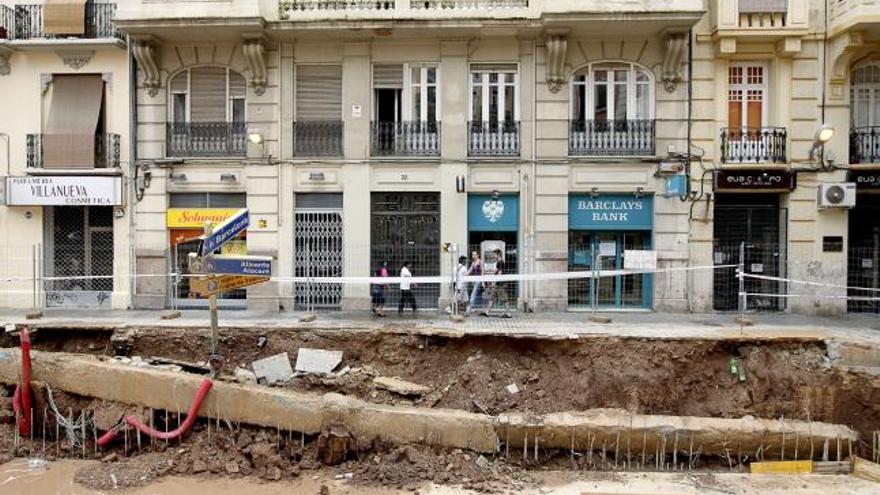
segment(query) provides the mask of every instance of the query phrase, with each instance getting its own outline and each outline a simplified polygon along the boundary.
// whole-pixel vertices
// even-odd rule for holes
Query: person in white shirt
[[[458,266],[456,272],[455,292],[452,305],[446,307],[446,314],[452,314],[454,309],[457,314],[464,312],[467,307],[469,297],[469,293],[467,289],[467,283],[462,279],[469,274],[469,269],[466,256],[460,256],[458,260]]]
[[[408,303],[415,314],[417,310],[416,302],[412,292],[412,284],[408,279],[412,277],[411,268],[411,263],[407,261],[403,265],[400,272],[400,276],[402,279],[400,283],[400,298],[398,306],[398,314],[402,314],[404,308]]]

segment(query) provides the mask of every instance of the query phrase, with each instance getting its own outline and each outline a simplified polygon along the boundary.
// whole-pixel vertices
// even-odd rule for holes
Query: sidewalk
[[[378,318],[363,312],[320,312],[314,322],[300,322],[304,312],[268,313],[220,310],[220,327],[280,329],[284,328],[334,331],[395,332],[454,336],[477,335],[496,335],[523,338],[586,338],[590,336],[612,336],[659,339],[764,339],[851,340],[880,346],[880,317],[872,315],[850,315],[834,318],[781,314],[750,314],[754,326],[741,327],[734,322],[735,314],[608,313],[603,314],[612,318],[612,323],[604,324],[589,322],[589,313],[544,313],[516,314],[511,318],[472,316],[461,322],[454,322],[446,315],[439,316],[434,312],[424,312],[415,317],[408,313],[401,317],[396,315]],[[42,319],[25,320],[25,311],[0,310],[0,325],[10,324],[53,327],[100,328],[151,327],[208,327],[208,310],[182,310],[180,319],[162,320],[163,311],[141,310],[98,312],[86,310],[46,310]]]

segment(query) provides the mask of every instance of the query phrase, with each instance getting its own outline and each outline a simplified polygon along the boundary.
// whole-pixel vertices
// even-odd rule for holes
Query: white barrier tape
[[[868,292],[876,292],[880,293],[880,288],[873,288],[850,286],[834,284],[822,283],[823,282],[808,281],[763,275],[744,273],[740,275],[744,278],[750,278],[762,280],[787,282],[793,284],[815,286],[851,290],[856,290]]]
[[[782,294],[760,293],[739,293],[740,296],[753,297],[768,297],[785,299],[796,298],[812,298],[833,299],[857,301],[880,301],[880,297],[855,296],[837,295],[804,294]]]
[[[555,272],[535,274],[518,274],[496,275],[464,276],[458,279],[466,283],[481,283],[531,281],[568,280],[575,279],[603,278],[630,275],[651,274],[735,268],[738,265],[716,265],[714,266],[679,267],[650,270],[612,270],[565,272]],[[449,274],[444,276],[404,277],[270,277],[270,281],[283,282],[327,284],[345,284],[398,285],[402,282],[407,281],[412,284],[438,284],[453,283],[453,279]],[[44,277],[0,278],[3,281],[32,281],[36,280],[49,281],[113,279],[117,276],[70,276],[68,277]],[[205,274],[199,274],[168,273],[166,274],[139,274],[129,275],[133,278],[158,277],[165,277],[196,278],[205,276]]]

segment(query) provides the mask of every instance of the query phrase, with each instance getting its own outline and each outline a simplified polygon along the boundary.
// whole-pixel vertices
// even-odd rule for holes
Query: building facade
[[[126,308],[131,306],[131,225],[134,213],[129,191],[130,75],[132,69],[125,37],[112,21],[117,12],[115,3],[44,2],[39,4],[4,1],[0,3],[0,89],[2,93],[0,137],[3,147],[3,178],[0,187],[0,258],[4,281],[0,296],[0,306],[16,308]]]
[[[102,53],[122,63],[112,78],[112,129],[120,134],[121,165],[112,171],[125,185],[113,222],[116,254],[139,275],[131,291],[114,288],[114,305],[149,308],[206,306],[190,289],[186,262],[207,220],[218,222],[245,206],[253,218],[247,234],[224,247],[225,252],[272,256],[275,260],[275,281],[226,294],[220,307],[270,310],[367,308],[371,297],[367,284],[294,284],[292,277],[365,277],[387,262],[393,274],[405,260],[413,263],[415,275],[451,275],[454,255],[478,250],[484,241],[502,242],[509,272],[534,273],[622,269],[626,250],[656,251],[658,273],[619,275],[599,280],[526,280],[511,288],[522,309],[548,310],[600,309],[710,312],[740,309],[830,314],[876,310],[869,294],[846,286],[878,287],[880,230],[875,215],[880,179],[874,97],[880,82],[873,4],[860,0],[701,0],[641,2],[542,0],[173,1],[135,0],[118,5],[111,26],[123,34],[107,43],[51,36],[28,45],[15,37],[28,16],[7,1],[9,33],[0,44],[0,68],[13,69],[0,79],[10,95],[40,78],[42,98],[12,101],[23,117],[10,124],[11,177],[55,173],[28,167],[29,133],[54,124],[45,81],[61,47],[94,49],[96,56],[74,74],[101,73]],[[45,240],[51,220],[23,219],[24,214],[51,216],[10,202],[7,190],[4,232],[29,232]],[[424,284],[415,290],[420,307],[443,307],[450,299],[450,284]],[[824,123],[835,135],[822,147],[815,141]],[[137,140],[127,157],[128,131]],[[33,108],[43,108],[42,122],[36,123]],[[735,267],[747,273],[741,289]],[[85,12],[105,4],[84,3]],[[109,176],[96,168],[89,176]]]

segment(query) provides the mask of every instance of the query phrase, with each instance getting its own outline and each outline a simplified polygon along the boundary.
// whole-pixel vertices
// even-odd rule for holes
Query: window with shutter
[[[219,67],[199,67],[191,70],[190,75],[190,122],[227,122],[227,69]]]
[[[342,65],[296,65],[296,116],[298,122],[315,121],[342,121]]]

